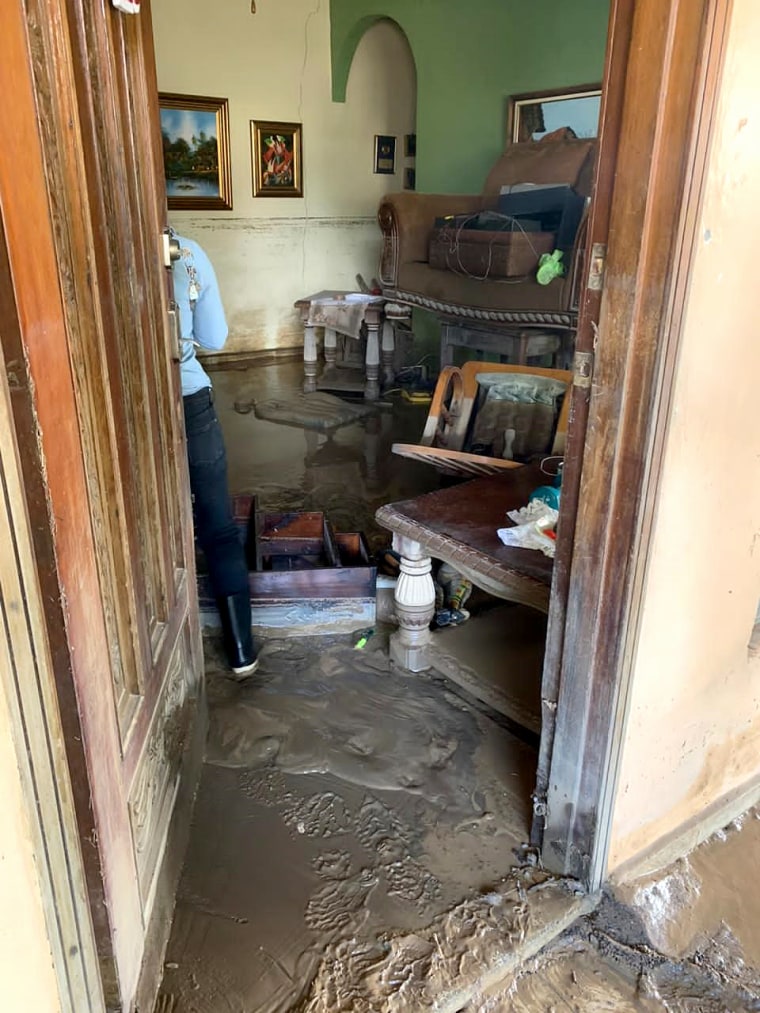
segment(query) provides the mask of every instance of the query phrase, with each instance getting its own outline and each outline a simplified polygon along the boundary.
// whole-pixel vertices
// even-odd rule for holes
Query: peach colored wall
[[[689,293],[645,590],[642,621],[635,651],[632,694],[613,824],[609,870],[647,849],[725,795],[760,777],[760,658],[747,652],[760,596],[760,306],[757,248],[760,213],[760,59],[760,7],[755,0],[735,0]]]
[[[170,212],[172,225],[204,246],[216,267],[230,327],[229,353],[293,347],[302,343],[302,329],[292,303],[300,297],[325,288],[356,288],[355,274],[362,273],[368,281],[377,274],[381,242],[375,214],[382,195],[403,188],[403,137],[414,130],[416,111],[416,73],[406,36],[390,21],[377,22],[361,40],[352,65],[345,104],[331,99],[330,12],[328,0],[266,0],[252,16],[247,0],[215,4],[212,18],[207,0],[159,0],[152,5],[158,81],[160,91],[227,97],[229,102],[233,211]],[[304,199],[252,197],[250,120],[303,122]],[[392,176],[373,173],[374,135],[389,134],[397,136],[396,172]]]
[[[28,1011],[32,1013],[56,1013],[60,1006],[51,952],[47,935],[31,838],[13,742],[7,699],[0,679],[0,796],[3,816],[0,837],[0,1008],[5,1011]]]

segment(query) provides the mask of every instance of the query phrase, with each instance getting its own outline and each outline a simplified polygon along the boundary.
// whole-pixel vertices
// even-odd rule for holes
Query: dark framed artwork
[[[408,190],[415,190],[416,186],[416,170],[412,167],[407,167],[404,171],[404,188]]]
[[[601,103],[601,84],[594,84],[550,91],[535,92],[512,96],[509,101],[507,121],[507,136],[508,144],[540,139],[547,134],[562,128],[569,128],[577,138],[592,138],[597,136]]]
[[[223,98],[161,93],[159,97],[160,119],[162,133],[164,170],[168,205],[169,209],[232,209],[232,199],[228,102]]]
[[[253,197],[303,197],[302,157],[302,125],[298,123],[263,121],[251,121]]]
[[[412,133],[404,136],[404,156],[408,158],[416,158],[416,133]]]
[[[374,169],[374,173],[379,174],[395,174],[396,145],[396,137],[388,135],[375,135]]]

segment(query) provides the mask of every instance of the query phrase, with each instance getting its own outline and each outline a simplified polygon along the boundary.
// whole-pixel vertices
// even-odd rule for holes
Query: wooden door
[[[0,113],[0,200],[13,298],[4,302],[0,342],[14,379],[16,436],[24,452],[25,477],[76,802],[93,919],[108,1004],[115,1009],[132,1008],[147,939],[157,972],[171,908],[174,839],[178,801],[191,797],[196,756],[192,749],[201,669],[190,512],[178,372],[167,313],[170,276],[161,256],[165,203],[149,6],[136,16],[119,13],[105,0],[11,0],[0,7],[0,77],[7,97]]]

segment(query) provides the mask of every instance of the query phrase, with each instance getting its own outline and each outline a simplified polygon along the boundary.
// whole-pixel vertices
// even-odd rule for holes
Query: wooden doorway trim
[[[18,347],[17,323],[4,232],[0,215],[0,324],[4,341],[0,352],[0,691],[8,703],[12,725],[12,737],[30,828],[50,950],[58,986],[58,997],[62,1013],[94,1013],[105,1010],[97,950],[89,905],[85,868],[81,848],[45,612],[28,509],[28,483],[35,484],[30,475],[23,473],[17,436],[20,418],[31,419],[29,391],[18,361],[5,362],[4,349]]]
[[[546,806],[541,853],[547,868],[576,877],[595,890],[605,878],[609,835],[629,693],[631,653],[654,508],[689,265],[731,5],[730,0],[632,0],[616,0],[611,21],[628,7],[632,16],[620,105],[620,128],[609,214],[609,233],[604,282],[595,337],[595,358],[579,484],[573,548],[567,576],[568,602],[550,617],[548,661],[557,667],[556,719],[545,777]],[[581,329],[593,320],[586,304]]]

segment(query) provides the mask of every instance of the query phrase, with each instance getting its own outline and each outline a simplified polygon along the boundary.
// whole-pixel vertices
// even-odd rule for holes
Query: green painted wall
[[[507,99],[511,94],[601,81],[610,0],[331,0],[331,32],[334,99],[342,102],[355,47],[366,29],[379,18],[391,18],[402,28],[410,43],[417,65],[417,189],[430,192],[478,192],[505,143]]]

